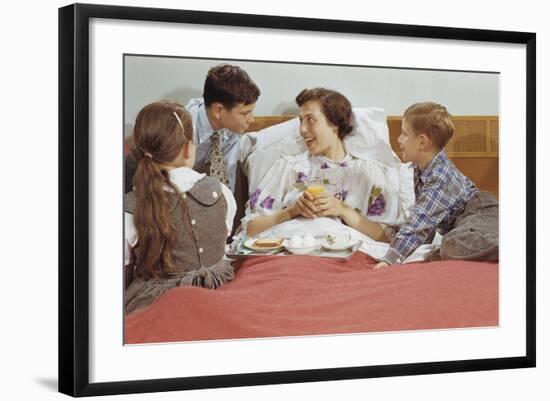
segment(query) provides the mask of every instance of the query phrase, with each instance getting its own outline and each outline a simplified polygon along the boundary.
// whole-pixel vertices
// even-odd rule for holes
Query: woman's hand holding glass
[[[339,217],[342,215],[343,205],[342,201],[338,199],[334,196],[326,192],[322,192],[322,193],[316,196],[313,203],[316,210],[316,217]]]
[[[292,218],[301,216],[302,217],[311,218],[315,218],[318,210],[314,204],[315,197],[307,191],[304,191],[299,199],[295,203],[291,208],[291,214]]]
[[[340,217],[342,213],[343,205],[341,201],[325,190],[325,181],[323,176],[311,176],[307,183],[307,187],[293,207],[293,211],[294,217],[299,216],[308,218],[325,217]]]
[[[343,212],[344,206],[343,202],[333,195],[333,189],[327,188],[324,184],[328,182],[322,175],[315,175],[310,177],[307,181],[306,189],[302,193],[300,197],[290,209],[291,214],[291,218],[300,217],[312,218],[321,217],[341,217]]]

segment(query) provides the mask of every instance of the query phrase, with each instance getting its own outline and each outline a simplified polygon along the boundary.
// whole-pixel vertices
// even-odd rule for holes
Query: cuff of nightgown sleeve
[[[401,263],[403,259],[401,255],[393,248],[390,248],[382,259],[380,260],[392,265]]]
[[[415,202],[414,179],[414,171],[412,167],[408,164],[402,164],[399,168],[398,175],[399,173],[399,195],[401,210],[399,211],[398,220],[393,224],[401,224],[407,220],[408,216],[409,209],[413,206]]]
[[[248,209],[245,211],[245,215],[241,220],[240,225],[241,229],[240,232],[244,232],[245,235],[247,235],[247,229],[249,222],[259,217],[264,216],[271,214],[272,213],[266,213],[264,209],[257,209],[253,212]]]
[[[258,213],[252,213],[246,215],[241,219],[240,226],[240,232],[244,232],[246,236],[247,231],[248,223],[252,220],[260,216],[260,214]]]

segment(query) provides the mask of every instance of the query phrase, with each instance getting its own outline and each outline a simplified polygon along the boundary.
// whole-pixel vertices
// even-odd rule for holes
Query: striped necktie
[[[223,155],[220,144],[221,140],[221,136],[218,132],[214,132],[211,137],[210,152],[210,168],[209,175],[213,177],[217,178],[224,184],[228,185],[229,181],[228,182],[227,172]]]

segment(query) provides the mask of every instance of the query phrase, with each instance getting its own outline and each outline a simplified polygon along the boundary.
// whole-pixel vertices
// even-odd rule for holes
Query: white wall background
[[[68,398],[57,393],[57,73],[57,8],[69,2],[31,0],[24,2],[9,2],[4,8],[0,29],[3,56],[0,82],[2,105],[2,144],[0,156],[2,191],[0,198],[2,290],[0,294],[2,321],[0,332],[2,384],[0,388],[0,398],[8,400],[59,400]],[[550,195],[545,179],[550,173],[550,159],[545,156],[550,146],[550,126],[546,111],[550,108],[550,84],[548,79],[550,48],[550,27],[544,2],[531,0],[512,2],[466,0],[446,5],[437,0],[365,3],[352,0],[310,3],[287,0],[274,2],[210,0],[206,2],[167,0],[89,0],[93,3],[197,9],[219,11],[431,25],[537,32],[537,133],[538,208],[537,213],[537,295],[538,367],[534,369],[483,372],[284,385],[106,397],[101,399],[150,400],[331,400],[338,399],[361,400],[369,399],[446,400],[550,400],[550,365],[548,320],[550,275],[546,267],[550,258],[546,228],[550,226],[549,214],[544,202]]]
[[[297,109],[294,99],[302,89],[321,86],[340,91],[357,107],[376,106],[384,108],[389,115],[400,115],[412,103],[428,100],[444,104],[453,115],[499,115],[499,74],[493,73],[458,72],[347,66],[287,64],[233,60],[205,60],[185,58],[142,56],[126,56],[125,61],[125,124],[131,124],[142,107],[152,101],[167,98],[178,100],[185,105],[190,98],[202,96],[203,84],[208,68],[225,62],[239,66],[247,72],[260,88],[262,93],[257,103],[255,115],[297,114]],[[408,65],[404,59],[403,66]]]

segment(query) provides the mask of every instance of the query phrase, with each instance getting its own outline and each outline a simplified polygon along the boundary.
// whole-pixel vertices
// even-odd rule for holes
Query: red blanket
[[[193,287],[181,287],[169,291],[149,307],[127,316],[125,323],[125,343],[137,343],[304,335],[491,326],[498,325],[498,264],[460,261],[433,262],[394,266],[379,270],[373,270],[374,261],[362,253],[358,253],[348,262],[310,256],[266,257],[254,257],[238,263],[235,280],[216,290]]]

